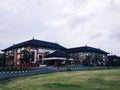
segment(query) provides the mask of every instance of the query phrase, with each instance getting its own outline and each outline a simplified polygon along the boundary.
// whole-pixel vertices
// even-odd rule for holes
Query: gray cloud
[[[78,16],[71,18],[69,22],[69,26],[74,29],[78,27],[76,26],[82,26],[87,23],[89,22],[92,17],[91,15],[86,17],[84,16]]]
[[[111,39],[116,39],[114,40],[120,41],[120,27],[116,27],[118,28],[113,28],[115,29],[111,30],[112,31],[109,36]]]
[[[38,39],[46,40],[54,42],[57,42],[67,47],[73,47],[80,46],[88,44],[92,46],[99,47],[101,47],[106,50],[120,55],[120,53],[118,50],[118,48],[120,44],[119,40],[120,40],[120,11],[120,1],[118,0],[0,0],[0,43],[0,49],[6,48],[8,46],[14,43],[18,43],[24,41],[25,41],[34,37]],[[111,39],[112,37],[112,42],[114,42],[115,43],[111,45]]]

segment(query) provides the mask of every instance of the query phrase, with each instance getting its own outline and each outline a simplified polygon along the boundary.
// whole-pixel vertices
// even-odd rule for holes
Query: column
[[[39,64],[38,61],[39,63],[38,58],[38,47],[36,50],[36,62],[37,66]]]

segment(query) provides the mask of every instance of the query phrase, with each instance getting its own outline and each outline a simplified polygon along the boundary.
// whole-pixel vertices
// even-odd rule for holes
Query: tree
[[[6,61],[7,63],[7,55],[6,54],[2,54],[0,58],[0,67],[4,68],[3,69],[7,66]]]
[[[92,59],[92,56],[90,55],[86,55],[84,61],[83,59],[83,64],[86,65],[92,65],[92,63],[93,63],[91,59]]]
[[[7,58],[7,67],[11,67],[14,66],[14,56],[8,55]]]
[[[26,50],[22,50],[21,52],[22,56],[20,59],[20,64],[27,63],[25,64],[30,64],[31,57],[32,57],[31,53]]]
[[[100,66],[101,64],[100,56],[97,54],[95,54],[94,61],[94,63]]]

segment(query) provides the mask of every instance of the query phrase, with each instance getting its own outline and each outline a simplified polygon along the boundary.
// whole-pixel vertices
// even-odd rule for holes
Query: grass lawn
[[[17,78],[14,80],[6,83],[1,86],[0,85],[0,90],[120,90],[120,69],[113,69],[109,70],[105,70],[87,71],[79,71],[63,72],[53,73],[37,75],[24,77]]]

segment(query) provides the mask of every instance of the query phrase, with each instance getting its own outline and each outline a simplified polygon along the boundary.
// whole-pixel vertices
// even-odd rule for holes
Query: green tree
[[[103,62],[103,61],[102,57],[98,54],[95,54],[94,60],[96,65],[101,66]]]
[[[26,50],[22,50],[21,52],[22,56],[20,59],[20,64],[26,63],[27,65],[30,64],[31,57],[32,57],[31,53]]]
[[[14,66],[14,56],[8,55],[7,58],[7,67],[11,67],[10,68]]]
[[[83,64],[86,65],[91,65],[91,61],[92,57],[91,55],[86,55],[84,61],[83,59]]]
[[[0,68],[1,66],[3,70],[7,65],[6,62],[7,64],[7,55],[6,54],[2,54],[0,58]]]

